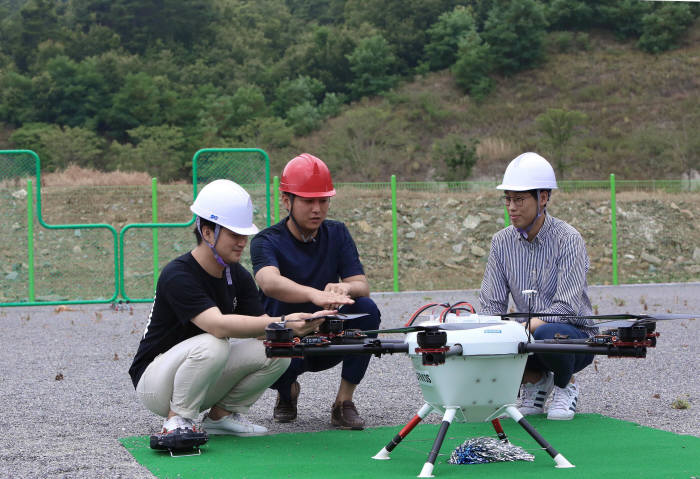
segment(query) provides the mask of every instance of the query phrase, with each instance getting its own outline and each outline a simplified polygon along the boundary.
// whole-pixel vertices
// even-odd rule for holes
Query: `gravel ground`
[[[163,423],[138,403],[127,372],[142,331],[150,305],[140,304],[131,311],[114,311],[104,305],[82,305],[62,310],[52,307],[0,308],[0,331],[2,336],[0,379],[0,478],[153,478],[120,444],[117,438],[156,432]],[[657,428],[700,437],[700,386],[696,366],[700,361],[700,319],[661,322],[659,344],[645,359],[610,359],[598,356],[595,364],[576,376],[583,389],[579,412],[595,412]],[[398,355],[372,359],[366,378],[356,392],[356,404],[369,426],[399,425],[408,421],[423,402],[407,356]],[[690,312],[700,313],[700,283],[591,287],[591,299],[599,313]],[[298,421],[288,426],[271,422],[274,395],[268,390],[250,412],[250,419],[270,428],[272,433],[329,429],[330,406],[339,380],[339,367],[329,371],[302,376]],[[476,290],[373,294],[383,314],[383,327],[401,326],[413,310],[427,302],[466,300],[478,305]],[[688,409],[674,409],[671,404],[679,398],[691,405]],[[427,421],[440,422],[438,415],[431,415]]]

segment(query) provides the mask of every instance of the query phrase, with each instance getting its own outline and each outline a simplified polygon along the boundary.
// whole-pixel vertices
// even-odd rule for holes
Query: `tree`
[[[452,11],[444,13],[439,17],[437,22],[431,26],[428,32],[429,41],[425,47],[425,61],[428,63],[430,70],[438,70],[446,68],[452,65],[456,59],[460,44],[469,33],[476,30],[476,24],[470,9],[463,6],[457,6]]]
[[[452,68],[456,83],[466,92],[470,94],[474,99],[479,100],[484,98],[491,90],[493,86],[493,82],[489,76],[494,68],[490,46],[484,42],[476,31],[472,30],[465,37],[460,44],[457,56],[457,60]]]
[[[76,22],[87,32],[92,24],[104,26],[117,33],[122,40],[122,44],[128,51],[142,53],[157,40],[161,40],[166,45],[180,44],[189,47],[198,42],[205,43],[210,39],[213,33],[210,26],[214,18],[211,2],[203,0],[110,0],[77,0],[76,5]]]
[[[157,126],[141,126],[137,128],[128,130],[128,137],[133,143],[120,144],[116,142],[111,143],[108,154],[110,168],[131,171],[146,171],[151,175],[165,181],[185,176],[184,166],[187,159],[182,149],[183,141],[183,133],[180,128],[167,125],[159,125]]]
[[[396,60],[386,40],[380,35],[376,35],[361,40],[353,52],[348,58],[353,77],[350,88],[354,98],[359,98],[364,96],[373,95],[391,88],[396,83],[396,77],[391,72]]]
[[[35,97],[32,79],[27,76],[14,71],[8,70],[4,71],[0,70],[0,120],[16,126],[20,126],[25,123],[38,121],[38,110],[34,108],[34,103]]]
[[[56,40],[60,39],[60,31],[56,9],[56,2],[49,0],[30,0],[20,11],[20,19],[15,41],[11,50],[16,64],[20,71],[27,71],[34,61],[38,45],[42,42],[49,39]]]
[[[42,123],[29,123],[14,131],[9,140],[18,148],[33,150],[40,156],[42,169],[49,171],[65,168],[71,164],[76,164],[80,166],[100,168],[104,166],[101,162],[104,151],[104,141],[93,132],[83,128],[59,127],[58,125]]]
[[[509,75],[530,67],[542,59],[544,52],[543,47],[547,24],[544,14],[544,7],[536,0],[509,0],[502,2],[496,2],[490,11],[481,36],[490,46],[495,69],[502,74]]]
[[[551,149],[554,159],[555,167],[558,179],[564,179],[565,172],[569,167],[567,156],[568,145],[577,127],[587,120],[587,116],[579,111],[571,111],[563,109],[548,109],[547,112],[537,116],[535,120],[538,128],[545,137],[545,144]]]
[[[345,28],[328,26],[315,27],[307,39],[302,39],[297,46],[290,49],[285,57],[290,64],[290,69],[298,71],[302,74],[316,79],[325,85],[327,92],[348,93],[352,74],[347,56],[351,54],[357,43],[354,33]]]
[[[437,20],[441,14],[454,8],[457,3],[462,3],[455,0],[347,0],[345,8],[346,23],[349,27],[357,29],[364,23],[373,25],[386,40],[396,55],[397,61],[395,67],[397,72],[404,72],[416,66],[421,59],[427,39],[428,30]]]
[[[587,29],[594,25],[596,20],[595,11],[595,4],[585,0],[552,0],[546,6],[546,16],[551,30],[561,30],[565,31],[572,30],[582,30]]]
[[[602,27],[611,29],[621,39],[636,37],[640,35],[642,30],[642,19],[644,15],[652,11],[653,7],[652,2],[642,2],[634,0],[606,0],[600,2],[596,10],[597,24]]]
[[[694,21],[694,17],[688,5],[680,3],[663,5],[654,12],[646,14],[642,18],[642,33],[639,39],[638,44],[639,48],[650,53],[660,53],[676,46],[679,38]]]
[[[109,130],[118,137],[122,138],[126,130],[142,126],[156,126],[166,123],[167,108],[175,102],[175,96],[167,79],[163,77],[152,77],[144,71],[127,75],[123,86],[113,97],[113,103],[107,119]]]
[[[275,99],[273,106],[276,112],[279,116],[283,116],[293,107],[306,103],[316,106],[323,95],[325,88],[323,84],[318,80],[305,75],[301,75],[294,79],[281,82],[275,92]]]
[[[104,79],[98,71],[95,59],[91,58],[77,63],[65,56],[59,56],[52,59],[47,63],[46,70],[50,78],[49,90],[45,93],[47,102],[43,107],[47,114],[47,120],[54,123],[71,126],[84,126],[94,130],[97,125],[98,114],[109,109],[110,95],[104,88]]]

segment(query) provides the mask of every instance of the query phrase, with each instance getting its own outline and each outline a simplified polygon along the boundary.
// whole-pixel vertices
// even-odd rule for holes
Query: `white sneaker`
[[[554,376],[552,372],[546,372],[541,380],[536,383],[523,383],[521,387],[520,396],[520,404],[518,408],[521,414],[525,416],[535,414],[542,414],[544,411],[544,404],[554,385],[553,380]]]
[[[163,433],[169,433],[178,429],[182,429],[184,433],[186,430],[197,431],[194,420],[176,415],[164,421],[163,428]]]
[[[259,436],[267,434],[268,429],[262,426],[254,424],[239,413],[234,413],[217,420],[213,420],[209,418],[208,413],[204,418],[202,422],[203,429],[211,435],[224,435],[247,436]]]
[[[554,387],[554,389],[552,401],[549,407],[547,418],[551,420],[571,420],[575,415],[579,393],[579,389],[576,383],[570,383],[564,388]]]

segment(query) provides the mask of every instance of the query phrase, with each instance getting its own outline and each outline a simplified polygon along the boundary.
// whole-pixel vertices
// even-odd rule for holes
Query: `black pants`
[[[308,358],[293,358],[290,365],[286,371],[271,387],[279,392],[283,400],[289,402],[291,385],[295,382],[298,376],[306,372],[315,372],[329,369],[342,362],[342,368],[341,377],[352,384],[359,384],[365,375],[371,356],[367,355],[349,355],[345,356],[327,356]],[[373,300],[368,297],[357,297],[353,305],[346,305],[341,308],[341,312],[347,314],[368,313],[368,316],[345,321],[345,329],[352,329],[371,330],[378,329],[381,319],[381,314]],[[376,334],[370,336],[376,338]]]

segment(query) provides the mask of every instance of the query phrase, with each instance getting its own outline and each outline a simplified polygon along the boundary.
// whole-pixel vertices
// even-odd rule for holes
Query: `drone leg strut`
[[[517,423],[521,425],[526,432],[536,440],[539,445],[543,447],[546,451],[554,460],[557,468],[571,468],[576,467],[568,461],[565,457],[554,449],[534,428],[514,406],[508,406],[506,409],[506,413],[514,419]]]
[[[412,430],[412,429],[434,409],[428,404],[424,404],[416,414],[387,445],[374,456],[373,459],[382,460],[386,460],[390,459],[389,454]]]
[[[499,440],[503,442],[509,442],[507,436],[504,431],[502,427],[498,418],[496,418],[491,421],[494,428],[497,434]]]
[[[429,454],[427,462],[424,465],[420,473],[417,477],[422,478],[427,478],[434,477],[432,473],[438,454],[444,440],[449,427],[456,414],[457,408],[447,408],[443,417],[443,420],[432,448]]]

